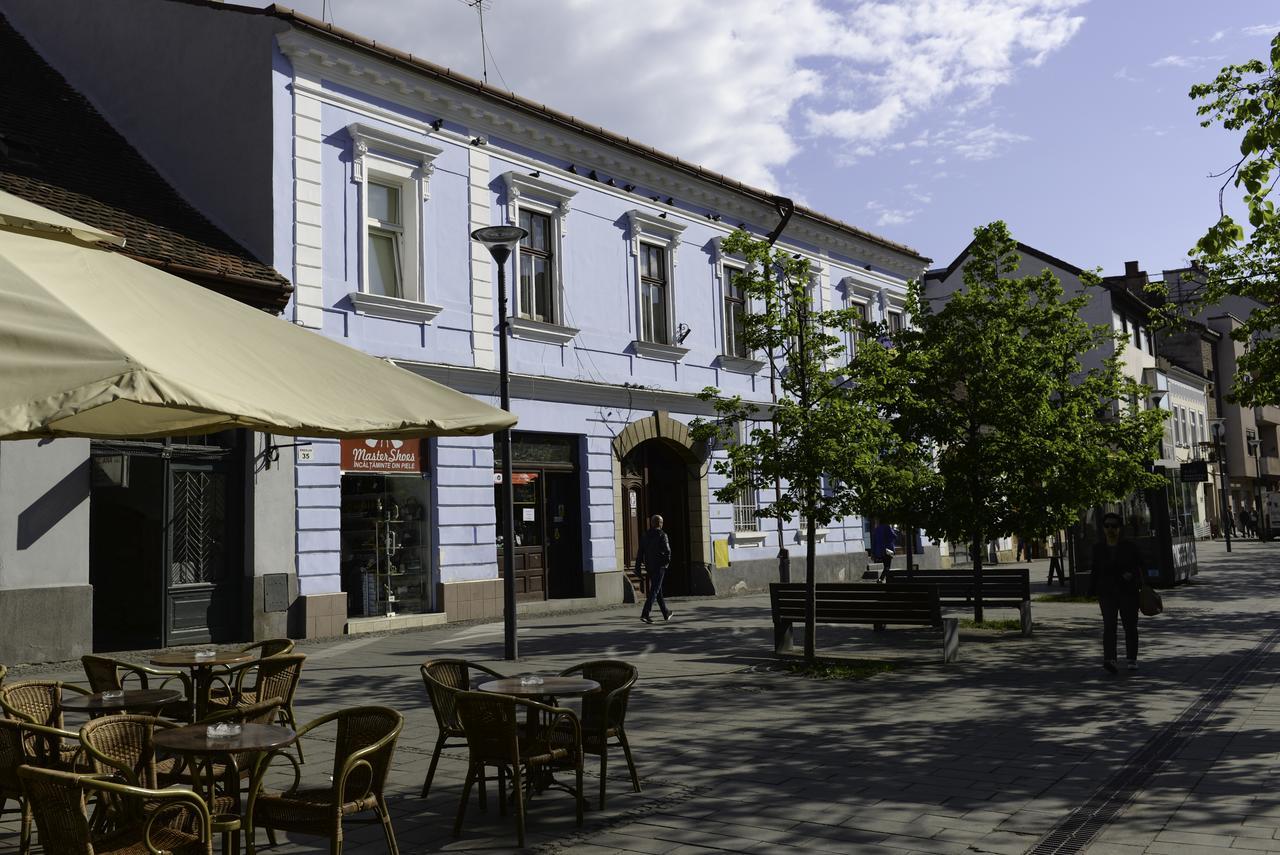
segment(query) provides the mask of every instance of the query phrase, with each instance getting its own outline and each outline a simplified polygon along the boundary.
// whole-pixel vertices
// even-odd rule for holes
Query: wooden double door
[[[90,509],[90,581],[93,587],[94,650],[104,651],[240,640],[243,634],[242,603],[244,479],[242,469],[244,447],[235,433],[184,443],[93,443],[94,473]]]
[[[582,542],[580,479],[574,470],[547,468],[517,468],[513,475],[513,493],[515,544],[513,559],[515,573],[517,602],[580,597],[583,593]],[[504,571],[501,540],[503,529],[500,484],[495,490],[498,512],[498,563],[500,576]]]
[[[659,440],[649,440],[637,446],[622,461],[622,495],[624,566],[628,574],[635,575],[635,559],[641,536],[648,527],[648,519],[655,514],[662,516],[673,554],[664,585],[664,593],[670,595],[686,595],[691,593],[689,518],[690,473],[688,465],[670,448]]]

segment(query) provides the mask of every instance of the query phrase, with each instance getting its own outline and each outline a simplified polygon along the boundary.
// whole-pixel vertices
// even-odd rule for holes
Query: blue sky
[[[1280,27],[1280,4],[1270,0],[900,0],[627,0],[487,0],[485,16],[490,82],[758,186],[784,193],[819,211],[904,243],[945,265],[966,244],[975,225],[1004,218],[1019,239],[1080,266],[1120,273],[1126,260],[1137,260],[1151,273],[1184,264],[1187,250],[1216,216],[1218,182],[1206,176],[1231,164],[1238,141],[1224,132],[1200,128],[1187,90],[1228,63],[1266,55],[1269,39]],[[477,77],[482,73],[478,18],[464,0],[328,0],[328,17],[337,25]],[[293,0],[297,10],[320,17],[324,0]]]

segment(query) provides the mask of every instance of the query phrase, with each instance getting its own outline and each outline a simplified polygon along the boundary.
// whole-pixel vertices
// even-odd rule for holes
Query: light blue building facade
[[[720,503],[707,452],[690,441],[687,424],[710,410],[694,396],[707,385],[766,404],[770,399],[768,367],[734,344],[731,316],[742,307],[725,280],[735,261],[720,254],[720,241],[740,224],[758,235],[773,229],[778,215],[769,195],[556,112],[295,15],[206,3],[122,0],[112,16],[53,0],[42,15],[18,21],[57,64],[199,209],[269,260],[295,284],[286,319],[495,404],[498,390],[497,271],[486,250],[468,238],[475,227],[522,224],[533,233],[508,264],[512,409],[519,417],[514,444],[517,576],[523,609],[626,600],[637,593],[628,574],[634,540],[650,513],[663,513],[674,542],[670,594],[706,594],[758,588],[776,574],[778,534],[772,520],[755,520],[750,512],[768,493]],[[368,630],[501,614],[493,438],[438,438],[416,448],[325,441],[279,450],[293,484],[299,635]],[[910,249],[800,208],[778,243],[815,264],[814,300],[823,308],[861,304],[868,318],[902,321],[905,286],[928,262]],[[238,74],[223,78],[194,61],[161,71],[192,96],[162,119],[164,86],[137,81],[126,95],[104,69],[164,39],[216,43]],[[861,518],[832,523],[816,546],[822,575],[851,579],[865,563]],[[205,158],[209,133],[229,127],[239,147]],[[782,537],[799,562],[805,550],[793,521]],[[76,55],[77,33],[95,33],[94,56]],[[173,142],[164,124],[185,123],[190,140]]]

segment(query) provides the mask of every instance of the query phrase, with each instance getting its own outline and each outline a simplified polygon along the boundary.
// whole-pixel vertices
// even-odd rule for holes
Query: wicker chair
[[[222,689],[211,692],[208,705],[211,715],[231,709],[253,706],[263,700],[276,698],[281,700],[279,720],[290,727],[296,729],[296,720],[293,708],[293,702],[303,665],[306,658],[305,654],[294,654],[290,653],[264,657],[231,670]],[[255,677],[249,685],[248,676],[252,673]]]
[[[42,767],[78,771],[88,771],[77,767],[83,757],[77,733],[65,729],[61,704],[62,693],[66,691],[86,695],[92,693],[82,687],[57,681],[32,680],[0,685],[0,707],[8,718],[33,725],[24,729],[24,743],[28,762]]]
[[[583,696],[582,711],[582,745],[584,753],[595,755],[600,759],[600,809],[604,809],[607,777],[607,757],[611,738],[622,748],[631,778],[634,792],[642,792],[625,729],[625,718],[631,689],[638,678],[638,671],[632,664],[618,660],[597,660],[579,664],[562,672],[561,676],[578,675],[600,683],[601,691]]]
[[[438,736],[421,793],[422,799],[428,796],[441,753],[446,747],[460,747],[466,744],[464,731],[458,718],[455,698],[458,693],[472,689],[472,671],[477,671],[493,679],[502,679],[504,675],[486,667],[462,659],[443,658],[426,661],[420,668],[421,673],[437,724]],[[486,809],[486,782],[482,769],[479,779],[481,809]],[[448,745],[448,740],[457,740],[452,746]]]
[[[292,653],[296,642],[287,638],[273,638],[247,645],[240,648],[240,652],[247,653],[257,651],[259,658],[263,658]]]
[[[576,786],[573,791],[578,826],[583,825],[583,803],[582,792],[583,760],[580,721],[572,711],[506,695],[467,691],[456,695],[457,713],[466,737],[469,751],[469,766],[454,828],[454,837],[460,836],[471,787],[486,766],[495,766],[510,775],[516,810],[518,845],[525,847],[524,781],[549,773],[554,768],[572,765],[576,774]]]
[[[82,775],[25,766],[18,773],[33,812],[43,851],[47,853],[76,853],[80,855],[137,855],[141,853],[162,851],[175,855],[213,855],[209,810],[199,796],[190,790],[176,789],[159,790],[138,788],[88,775]],[[138,821],[99,836],[94,834],[86,808],[87,793],[109,800],[128,800],[150,807],[138,813]],[[175,811],[182,813],[181,821],[176,821]]]
[[[80,729],[80,739],[96,775],[117,776],[130,786],[154,789],[174,783],[178,764],[171,758],[157,761],[153,743],[154,731],[177,726],[156,717],[141,715],[111,715],[89,721]]]
[[[91,691],[95,693],[130,688],[129,683],[136,683],[138,689],[169,688],[171,683],[177,682],[183,694],[182,698],[162,708],[159,712],[164,717],[182,721],[191,721],[192,684],[189,675],[180,670],[156,668],[109,657],[93,655],[83,655],[81,660]]]
[[[18,769],[25,764],[23,723],[12,719],[0,719],[0,812],[4,809],[10,799],[17,802],[20,821],[19,855],[26,855],[30,847],[31,813],[30,804],[26,801],[18,774]]]
[[[300,789],[300,771],[297,763],[283,750],[273,752],[259,765],[249,800],[244,824],[248,829],[248,855],[256,854],[255,829],[261,827],[271,833],[275,830],[325,837],[331,841],[330,855],[341,855],[343,843],[343,819],[355,814],[372,811],[381,822],[390,855],[399,855],[384,794],[384,789],[396,742],[403,726],[403,715],[388,707],[366,706],[335,711],[309,722],[298,731],[300,739],[318,728],[333,722],[337,728],[331,782],[323,788]],[[264,792],[258,786],[269,765],[277,757],[283,757],[294,766],[294,782],[288,790],[278,793]]]
[[[3,684],[8,672],[8,667],[0,663],[0,684]]]

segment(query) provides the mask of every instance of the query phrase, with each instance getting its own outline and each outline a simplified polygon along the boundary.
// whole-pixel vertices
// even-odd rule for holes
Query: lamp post
[[[514,516],[511,432],[509,427],[499,432],[499,442],[502,453],[502,481],[500,490],[503,527],[504,659],[514,661],[518,658],[514,561]],[[477,229],[471,233],[472,239],[484,245],[488,250],[497,266],[498,282],[500,407],[510,412],[508,346],[508,326],[505,265],[514,249],[529,233],[518,226],[491,226]]]
[[[1226,551],[1231,552],[1231,542],[1229,521],[1228,476],[1224,442],[1226,430],[1225,418],[1215,418],[1209,420],[1210,427],[1216,449],[1220,480],[1220,491],[1221,507],[1220,516]]]
[[[1255,459],[1256,474],[1254,495],[1255,499],[1254,512],[1254,529],[1260,542],[1268,539],[1264,536],[1263,523],[1263,507],[1264,501],[1262,485],[1261,460],[1261,441],[1257,438],[1247,440],[1249,455]]]

